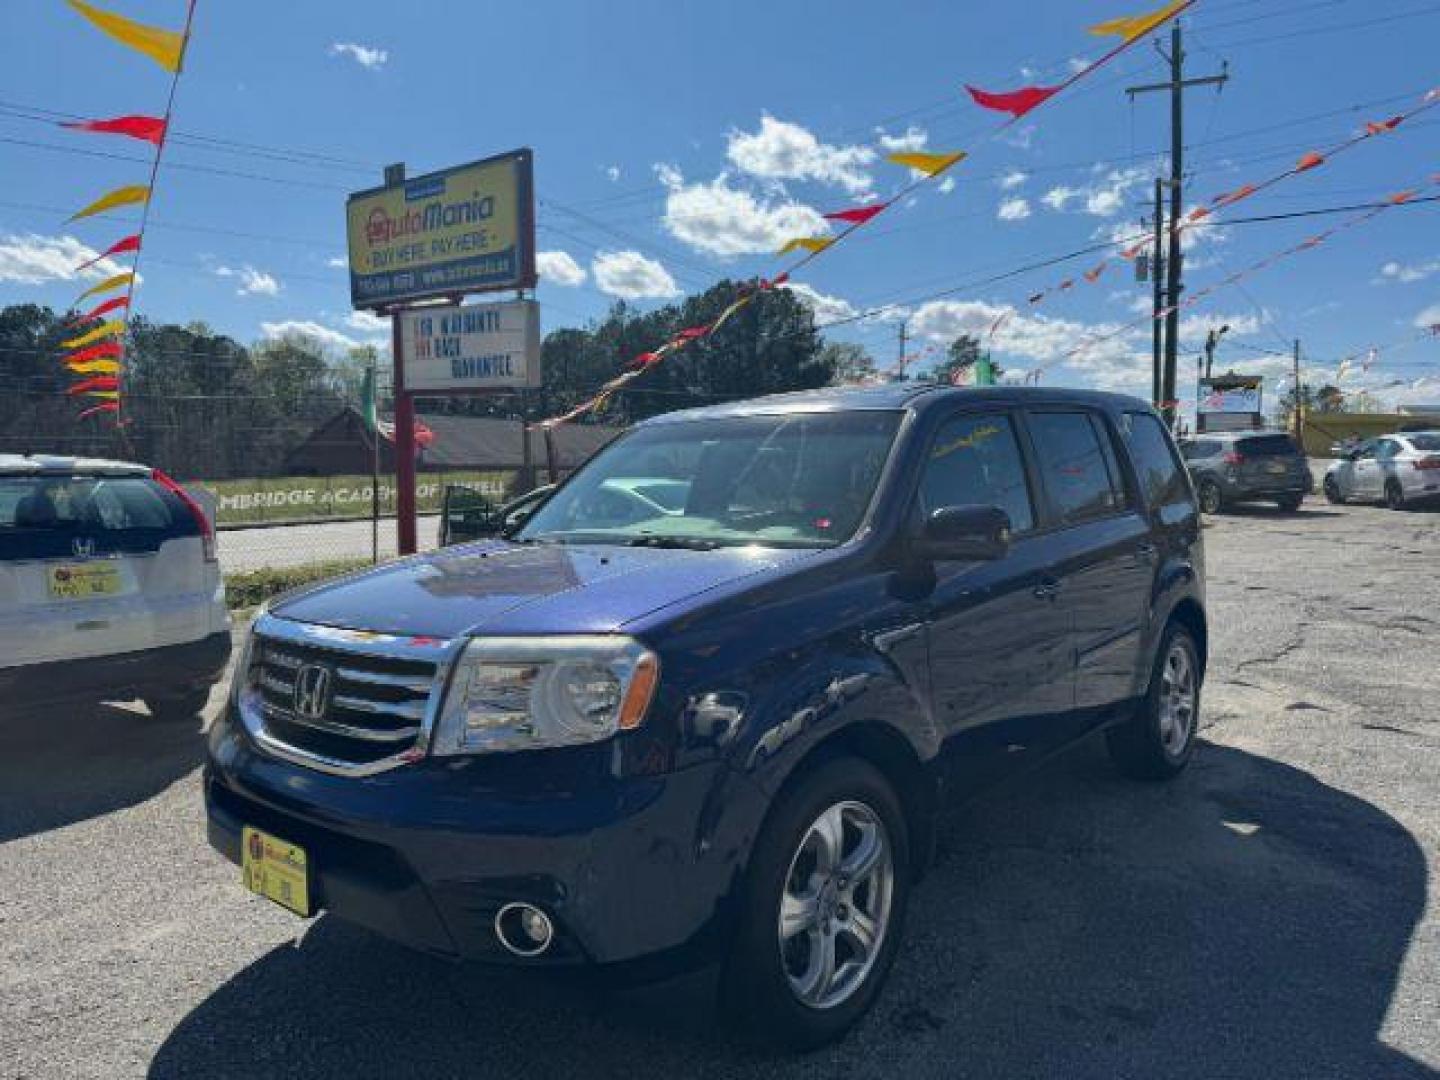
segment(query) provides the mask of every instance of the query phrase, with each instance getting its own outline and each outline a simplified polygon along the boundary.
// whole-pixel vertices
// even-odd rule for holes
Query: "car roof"
[[[1188,437],[1193,440],[1204,439],[1208,440],[1235,441],[1248,438],[1282,436],[1291,437],[1291,432],[1277,429],[1254,429],[1256,430],[1212,432],[1201,433]]]
[[[735,417],[872,410],[920,412],[961,401],[1013,405],[1074,404],[1079,403],[1150,412],[1151,406],[1138,398],[1105,392],[1074,389],[999,386],[995,387],[961,388],[930,382],[898,382],[869,386],[836,387],[764,396],[735,402],[667,413],[648,419],[638,426]]]
[[[62,455],[30,454],[25,455],[0,453],[0,475],[9,476],[90,474],[148,476],[152,471],[149,467],[139,464],[108,459]]]

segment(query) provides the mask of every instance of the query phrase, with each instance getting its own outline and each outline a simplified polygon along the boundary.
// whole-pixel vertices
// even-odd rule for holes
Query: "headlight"
[[[523,750],[594,743],[640,725],[658,680],[658,661],[655,655],[631,638],[605,635],[473,639],[459,659],[437,725],[431,752],[438,756]]]

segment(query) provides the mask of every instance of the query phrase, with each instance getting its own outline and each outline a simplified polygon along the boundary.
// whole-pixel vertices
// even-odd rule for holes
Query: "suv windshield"
[[[1250,437],[1239,440],[1237,444],[1237,451],[1245,456],[1253,457],[1298,455],[1300,451],[1290,436],[1282,434]]]
[[[597,543],[700,548],[753,544],[790,547],[825,547],[842,543],[855,533],[868,507],[901,419],[898,412],[858,411],[777,416],[746,416],[656,424],[640,428],[609,446],[543,505],[515,538],[523,542]]]

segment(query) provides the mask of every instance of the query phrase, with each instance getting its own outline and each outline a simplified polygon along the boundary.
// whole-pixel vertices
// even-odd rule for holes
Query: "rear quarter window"
[[[1249,437],[1239,440],[1236,445],[1237,452],[1248,457],[1281,456],[1300,455],[1300,450],[1290,436],[1281,434]]]

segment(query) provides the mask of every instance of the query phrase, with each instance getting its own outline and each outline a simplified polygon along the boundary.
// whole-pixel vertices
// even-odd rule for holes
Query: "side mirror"
[[[1009,553],[1013,526],[1007,513],[998,506],[972,506],[944,507],[934,510],[927,519],[915,546],[918,555],[936,561],[985,561],[1001,559]]]

